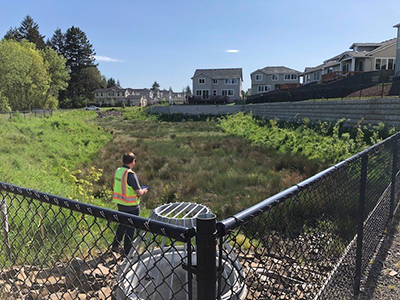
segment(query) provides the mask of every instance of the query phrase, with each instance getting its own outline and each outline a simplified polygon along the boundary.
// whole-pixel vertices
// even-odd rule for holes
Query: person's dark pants
[[[127,255],[131,249],[132,247],[133,238],[135,230],[135,228],[121,224],[119,224],[116,233],[112,246],[112,249],[116,250],[121,243],[121,242],[124,237],[124,251],[125,255]],[[126,206],[118,204],[118,209],[119,211],[139,216],[140,211],[140,207],[138,206]]]

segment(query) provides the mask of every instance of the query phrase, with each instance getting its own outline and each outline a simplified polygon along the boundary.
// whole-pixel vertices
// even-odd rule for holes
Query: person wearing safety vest
[[[124,154],[122,159],[123,165],[116,170],[113,185],[113,197],[112,201],[117,204],[119,211],[139,216],[140,212],[140,202],[141,196],[147,193],[149,189],[141,189],[137,175],[132,170],[136,163],[136,157],[131,151]],[[131,249],[135,228],[119,224],[112,246],[111,250],[117,253],[123,238],[124,240],[124,252],[126,256]]]

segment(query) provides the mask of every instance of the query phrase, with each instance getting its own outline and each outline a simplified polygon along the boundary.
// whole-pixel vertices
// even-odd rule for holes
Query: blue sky
[[[301,1],[281,0],[272,1],[250,0],[246,1],[232,0],[210,1],[170,0],[144,1],[124,0],[107,1],[79,0],[60,1],[40,0],[0,0],[0,38],[4,35],[10,27],[17,27],[28,13],[39,25],[40,32],[49,39],[58,27],[64,32],[72,26],[80,27],[86,34],[97,54],[97,62],[102,75],[120,80],[122,87],[141,88],[150,87],[155,80],[164,88],[172,87],[174,91],[180,91],[187,85],[192,86],[191,79],[196,68],[243,68],[243,89],[250,88],[250,73],[266,66],[284,66],[301,71],[306,67],[316,66],[326,59],[347,50],[353,42],[378,42],[396,37],[397,32],[393,25],[400,23],[400,0],[394,0]]]

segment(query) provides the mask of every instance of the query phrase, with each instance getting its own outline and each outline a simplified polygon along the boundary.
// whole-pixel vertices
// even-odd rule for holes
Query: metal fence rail
[[[1,221],[0,248],[0,299],[203,299],[350,299],[361,292],[368,277],[372,262],[385,231],[395,211],[398,201],[400,166],[398,155],[400,132],[384,141],[262,202],[218,223],[210,212],[197,217],[197,225],[177,225],[139,217],[0,182],[0,215]],[[109,250],[118,223],[137,228],[131,252],[127,256]],[[198,207],[186,202],[186,210],[180,205],[167,205],[159,211],[173,211],[175,215],[192,213]]]

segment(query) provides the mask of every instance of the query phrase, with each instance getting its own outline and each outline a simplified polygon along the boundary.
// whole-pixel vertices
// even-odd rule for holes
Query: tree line
[[[85,106],[94,99],[93,91],[98,88],[103,88],[120,84],[112,78],[107,80],[105,76],[102,76],[95,63],[95,50],[84,32],[78,27],[72,26],[63,33],[58,27],[54,32],[53,36],[45,42],[45,36],[40,34],[39,25],[28,14],[17,28],[10,28],[0,43],[0,111],[19,110],[28,110],[38,108],[76,108]]]

